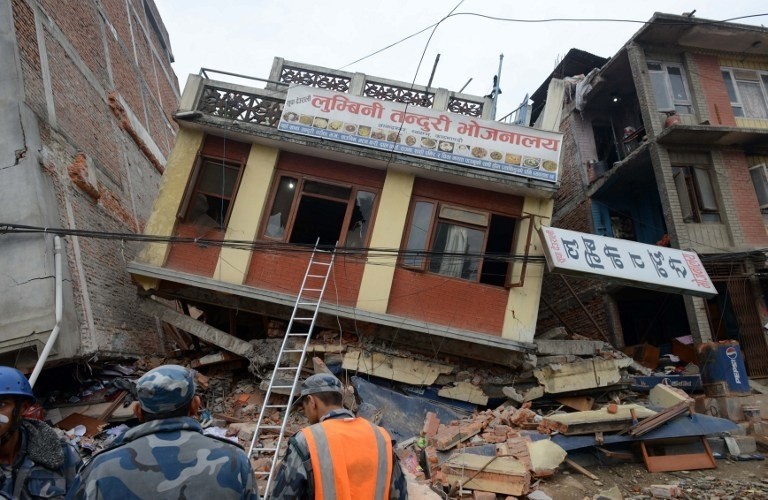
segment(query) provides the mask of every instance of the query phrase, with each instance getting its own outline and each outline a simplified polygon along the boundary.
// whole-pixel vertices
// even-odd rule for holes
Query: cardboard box
[[[646,343],[632,346],[628,346],[622,349],[624,353],[631,357],[640,364],[650,369],[654,369],[658,366],[660,354],[660,349],[652,345]]]

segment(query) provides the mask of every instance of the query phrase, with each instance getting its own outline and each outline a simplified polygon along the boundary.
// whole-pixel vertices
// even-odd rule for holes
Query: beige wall
[[[251,148],[234,203],[224,238],[226,240],[234,240],[255,241],[262,215],[266,206],[269,189],[279,155],[279,150],[264,146],[254,144]],[[236,284],[240,284],[244,282],[251,256],[251,252],[247,250],[222,246],[213,277],[219,280]]]
[[[154,202],[152,212],[144,228],[144,235],[168,236],[172,235],[188,181],[195,164],[197,155],[202,145],[204,134],[198,130],[180,129],[176,138],[176,142],[167,162],[159,192]],[[147,243],[137,257],[136,261],[142,263],[160,267],[164,264],[170,247],[169,243]],[[155,281],[133,276],[145,289],[154,288]]]
[[[524,342],[533,342],[537,320],[545,266],[543,263],[533,263],[529,262],[525,270],[524,287],[510,288],[505,314],[502,332],[502,337]],[[527,197],[524,202],[523,213],[534,215],[533,219],[526,219],[521,221],[517,239],[514,250],[515,255],[525,255],[529,225],[533,222],[534,226],[528,250],[529,257],[543,256],[543,249],[536,230],[540,225],[542,220],[546,221],[551,220],[553,209],[553,201],[544,199]],[[512,283],[520,282],[522,267],[521,263],[515,263],[512,272]]]
[[[370,248],[400,248],[408,212],[415,176],[411,174],[388,169],[378,208],[370,244]],[[358,296],[357,307],[364,310],[380,313],[386,313],[397,260],[397,256],[375,257],[369,257],[365,267]]]

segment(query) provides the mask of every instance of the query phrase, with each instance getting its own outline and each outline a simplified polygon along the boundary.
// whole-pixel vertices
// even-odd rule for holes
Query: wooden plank
[[[640,405],[633,404],[631,405],[617,405],[617,413],[608,413],[607,408],[594,410],[548,416],[542,421],[541,425],[557,424],[549,427],[560,429],[563,434],[568,435],[591,434],[598,432],[612,432],[624,430],[632,424],[633,418],[631,412],[634,410],[638,418],[649,418],[657,413]]]
[[[599,478],[583,467],[577,463],[570,459],[567,458],[563,461],[572,468],[583,475],[593,480],[599,480]]]
[[[508,495],[521,496],[527,493],[530,481],[530,474],[524,464],[510,457],[485,456],[466,453],[459,453],[442,464],[442,471],[448,483],[453,484],[457,482],[467,489],[486,491]]]
[[[453,370],[452,366],[382,353],[364,351],[357,349],[351,349],[343,355],[342,369],[358,372],[413,385],[432,385],[440,374],[450,374]]]
[[[98,418],[98,420],[109,421],[109,420],[115,411],[121,404],[127,395],[127,391],[122,391],[114,400],[102,413]]]

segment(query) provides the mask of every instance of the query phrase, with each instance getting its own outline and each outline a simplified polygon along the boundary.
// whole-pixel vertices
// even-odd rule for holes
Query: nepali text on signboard
[[[615,282],[645,288],[710,297],[718,294],[697,254],[693,252],[584,233],[549,227],[542,227],[539,231],[550,271],[576,275],[590,276],[608,279]]]
[[[293,86],[288,91],[278,130],[285,131],[466,166],[552,182],[557,182],[559,160],[562,147],[562,134],[479,119],[447,112],[440,112],[421,107],[357,96],[303,86]]]

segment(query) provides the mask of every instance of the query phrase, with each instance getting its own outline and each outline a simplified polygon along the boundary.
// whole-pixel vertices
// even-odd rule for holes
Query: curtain
[[[466,228],[459,226],[451,225],[448,231],[444,253],[450,255],[444,255],[441,260],[439,273],[443,275],[461,278],[466,258],[457,254],[466,254],[469,248],[468,239],[468,232]]]

